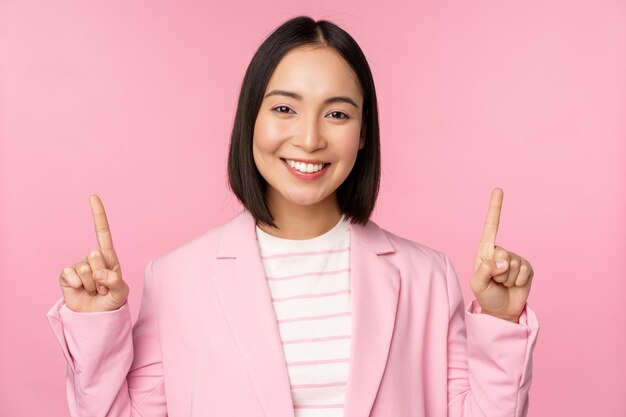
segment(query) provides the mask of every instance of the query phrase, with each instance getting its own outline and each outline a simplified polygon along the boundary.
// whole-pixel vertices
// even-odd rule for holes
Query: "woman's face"
[[[256,166],[267,183],[267,199],[271,211],[280,210],[294,204],[301,206],[320,205],[337,205],[335,191],[348,176],[355,162],[358,150],[364,145],[360,141],[363,99],[358,80],[348,63],[333,48],[302,46],[291,50],[280,61],[270,79],[255,123],[253,142],[253,155]]]

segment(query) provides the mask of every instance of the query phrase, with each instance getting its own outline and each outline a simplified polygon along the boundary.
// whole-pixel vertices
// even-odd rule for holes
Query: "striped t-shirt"
[[[347,384],[351,341],[351,309],[349,257],[350,251],[350,230],[346,218],[343,214],[338,223],[329,231],[312,239],[300,240],[285,239],[273,236],[256,227],[256,234],[277,321],[290,381],[295,417],[342,417]]]

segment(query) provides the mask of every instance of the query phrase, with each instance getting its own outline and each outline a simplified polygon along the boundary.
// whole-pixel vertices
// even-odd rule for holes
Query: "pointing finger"
[[[100,250],[104,256],[108,266],[111,267],[118,262],[116,254],[113,245],[111,233],[105,211],[102,203],[99,197],[95,194],[90,196],[90,202],[95,229],[98,243]]]
[[[496,235],[498,230],[503,198],[503,190],[500,188],[495,188],[492,193],[488,210],[480,243],[481,246],[488,246],[492,248],[495,248]]]

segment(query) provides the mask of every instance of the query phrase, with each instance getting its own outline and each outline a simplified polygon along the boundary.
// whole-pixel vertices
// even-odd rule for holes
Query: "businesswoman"
[[[538,331],[537,317],[526,303],[534,273],[528,260],[495,244],[504,192],[493,189],[470,283],[475,298],[465,307],[455,269],[446,254],[385,230],[369,219],[377,197],[380,173],[380,153],[377,103],[373,79],[364,54],[351,36],[333,23],[300,16],[283,23],[258,48],[244,77],[231,138],[228,166],[229,186],[245,208],[225,223],[148,262],[138,321],[132,325],[127,300],[129,288],[124,280],[102,202],[96,194],[89,197],[99,246],[59,275],[63,296],[47,314],[67,361],[67,395],[71,416],[198,416],[293,417],[332,416],[357,417],[461,416],[470,417],[525,416],[528,410],[532,355]]]

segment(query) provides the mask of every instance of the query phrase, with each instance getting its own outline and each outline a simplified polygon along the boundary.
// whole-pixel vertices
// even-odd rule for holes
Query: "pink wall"
[[[625,248],[626,178],[626,4],[618,1],[429,1],[362,5],[362,1],[294,3],[286,0],[252,6],[225,2],[107,1],[7,1],[0,6],[0,325],[0,416],[66,416],[64,359],[44,316],[61,294],[57,279],[62,268],[81,259],[96,245],[87,195],[98,192],[105,204],[126,280],[131,286],[130,305],[135,318],[139,307],[144,267],[147,261],[231,217],[240,207],[226,189],[225,161],[238,90],[246,67],[256,47],[275,26],[298,13],[332,20],[345,28],[359,41],[371,64],[379,95],[384,166],[381,194],[373,220],[389,230],[446,252],[455,262],[467,300],[472,263],[491,189],[502,186],[505,196],[498,244],[529,259],[536,271],[529,302],[538,313],[542,327],[536,351],[529,417],[626,416]]]

